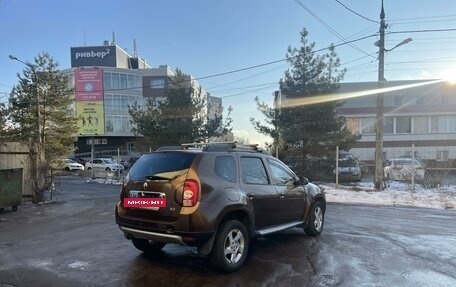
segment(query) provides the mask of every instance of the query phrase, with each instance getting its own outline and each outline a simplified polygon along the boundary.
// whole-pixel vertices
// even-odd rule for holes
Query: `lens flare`
[[[323,95],[311,97],[305,97],[293,99],[286,99],[282,100],[282,105],[281,103],[280,108],[289,108],[299,106],[304,106],[329,102],[345,100],[355,98],[389,92],[411,88],[433,84],[446,81],[442,79],[438,79],[440,80],[435,80],[411,84],[376,89],[364,91],[346,93],[342,93]]]

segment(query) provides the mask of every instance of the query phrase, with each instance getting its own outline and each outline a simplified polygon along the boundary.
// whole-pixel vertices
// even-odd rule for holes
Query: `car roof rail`
[[[178,146],[164,146],[157,149],[157,151],[161,151],[184,150],[194,150],[211,151],[215,152],[216,151],[248,151],[253,152],[264,153],[269,154],[269,152],[259,147],[258,144],[239,144],[235,141],[229,141],[225,142],[215,142],[185,143]]]
[[[163,147],[159,147],[156,151],[166,151],[177,150],[181,150],[186,149],[182,146],[161,146]]]
[[[221,143],[212,143],[203,147],[203,151],[246,151],[264,153],[270,154],[267,151],[259,147],[258,144],[239,144],[236,142],[223,142]]]

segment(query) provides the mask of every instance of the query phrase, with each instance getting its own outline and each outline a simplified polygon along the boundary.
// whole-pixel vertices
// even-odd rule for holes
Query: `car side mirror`
[[[306,185],[310,182],[309,181],[306,177],[300,177],[298,181],[298,184],[301,185]]]

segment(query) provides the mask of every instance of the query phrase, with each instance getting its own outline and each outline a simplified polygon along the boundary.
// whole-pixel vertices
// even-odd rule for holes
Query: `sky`
[[[50,0],[33,1],[21,0],[0,0],[0,101],[6,101],[8,94],[17,81],[17,76],[24,68],[23,64],[9,59],[8,54],[26,62],[31,61],[40,52],[47,52],[59,62],[61,69],[70,68],[70,47],[102,45],[104,40],[115,40],[116,44],[133,54],[133,38],[136,42],[137,53],[153,67],[165,64],[173,69],[179,68],[196,79],[251,67],[247,70],[199,80],[204,88],[214,96],[222,98],[225,110],[232,106],[233,129],[236,136],[249,138],[249,142],[262,144],[269,139],[256,133],[249,119],[263,119],[255,104],[255,97],[267,103],[272,103],[272,93],[279,88],[278,82],[289,67],[285,60],[288,47],[300,47],[300,33],[304,27],[309,33],[309,41],[315,43],[315,50],[325,49],[332,44],[338,45],[336,51],[343,67],[348,69],[342,82],[376,81],[378,77],[377,46],[381,0],[322,0],[316,1],[294,0],[191,0],[169,0],[165,1],[133,0],[62,1]],[[385,77],[388,81],[425,79],[456,78],[456,0],[384,0],[385,19],[387,24],[385,47],[389,50],[405,39],[412,38],[411,42],[387,52],[385,56]]]

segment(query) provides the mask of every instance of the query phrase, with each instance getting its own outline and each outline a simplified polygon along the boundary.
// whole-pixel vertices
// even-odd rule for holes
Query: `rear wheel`
[[[249,236],[246,227],[240,222],[236,220],[229,220],[222,224],[216,235],[212,251],[210,255],[211,262],[219,269],[224,272],[232,272],[238,270],[243,264],[246,259],[249,245]]]
[[[312,205],[309,216],[308,223],[304,230],[306,234],[312,236],[316,236],[320,234],[322,232],[324,223],[324,213],[321,202],[317,201]]]
[[[147,254],[153,254],[159,252],[166,244],[167,243],[158,242],[150,240],[138,239],[133,238],[132,241],[133,245],[139,250]]]

